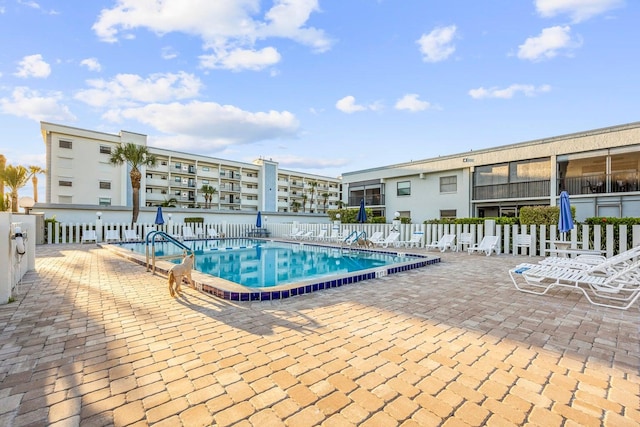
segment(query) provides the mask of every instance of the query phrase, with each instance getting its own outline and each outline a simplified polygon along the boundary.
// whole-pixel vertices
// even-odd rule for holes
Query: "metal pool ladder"
[[[192,249],[183,243],[173,237],[162,231],[153,230],[148,233],[145,238],[145,250],[147,271],[151,270],[155,275],[155,265],[156,259],[168,259],[180,257],[183,255],[171,255],[159,257],[156,257],[155,252],[155,247],[156,239],[159,237],[166,241],[175,245],[183,250],[185,254],[189,252],[193,253]],[[150,256],[149,249],[151,245],[151,254]]]

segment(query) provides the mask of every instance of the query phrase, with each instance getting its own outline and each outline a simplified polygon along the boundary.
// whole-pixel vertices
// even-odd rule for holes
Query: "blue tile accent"
[[[270,299],[271,293],[269,292],[261,292],[261,301],[271,300]]]
[[[260,293],[258,292],[253,292],[249,295],[251,295],[251,301],[255,301],[260,299]]]

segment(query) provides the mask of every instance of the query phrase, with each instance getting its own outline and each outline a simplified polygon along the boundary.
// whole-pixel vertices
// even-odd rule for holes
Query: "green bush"
[[[472,218],[446,218],[426,220],[425,219],[424,224],[477,224],[475,225],[483,224],[487,220],[494,220],[497,225],[511,225],[518,224],[518,217],[496,217],[478,218],[474,217]]]
[[[202,217],[189,217],[184,219],[184,223],[187,224],[203,224],[204,222],[204,218]]]

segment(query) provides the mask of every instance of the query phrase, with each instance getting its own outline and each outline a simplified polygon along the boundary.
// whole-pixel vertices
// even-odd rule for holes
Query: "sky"
[[[276,161],[280,168],[332,177],[354,171],[640,121],[640,0],[236,0],[217,1],[205,0],[0,0],[0,127],[4,131],[0,149],[9,164],[45,166],[45,148],[40,131],[40,120],[114,134],[124,130],[147,135],[150,146],[246,162],[262,157]]]

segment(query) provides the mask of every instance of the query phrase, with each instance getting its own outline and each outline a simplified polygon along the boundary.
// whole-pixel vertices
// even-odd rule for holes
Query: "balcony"
[[[522,198],[538,198],[550,196],[550,180],[543,180],[541,181],[534,181],[511,183],[482,186],[473,187],[473,200],[513,199]]]
[[[384,195],[369,195],[364,197],[365,206],[381,206],[385,204],[385,199]],[[359,206],[360,202],[363,198],[362,196],[349,196],[348,206]]]
[[[622,173],[590,175],[566,178],[559,180],[559,192],[566,191],[571,195],[592,194],[621,193],[640,191],[639,176],[637,172],[620,172]]]

